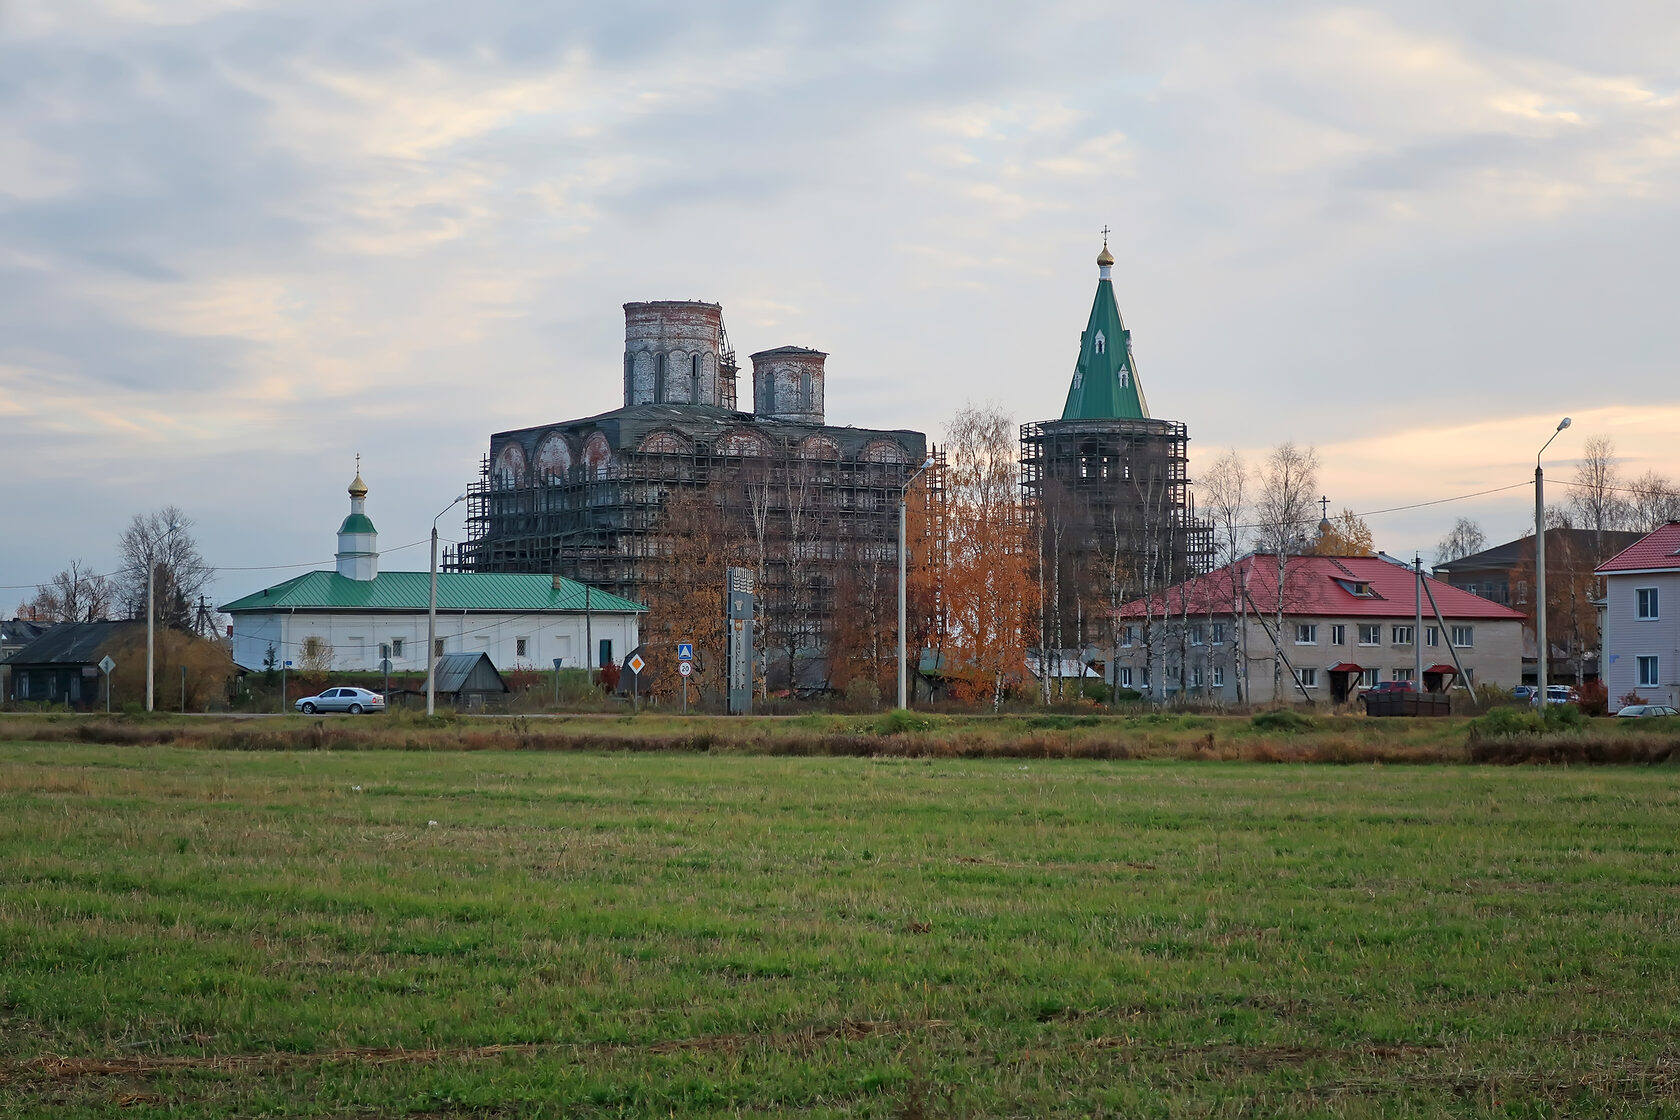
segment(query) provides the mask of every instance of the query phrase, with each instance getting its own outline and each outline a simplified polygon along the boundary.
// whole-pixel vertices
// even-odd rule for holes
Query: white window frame
[[[1451,629],[1451,643],[1454,648],[1474,648],[1474,625],[1454,625]]]
[[[392,636],[389,641],[392,659],[402,659],[404,655],[406,636]]]
[[[1391,644],[1398,646],[1411,646],[1414,641],[1413,625],[1391,625]]]
[[[1225,640],[1225,623],[1216,622],[1212,624],[1211,642],[1215,645],[1223,644]]]
[[[1375,687],[1380,677],[1380,670],[1376,668],[1368,668],[1361,671],[1359,679],[1359,686],[1367,689]]]
[[[518,658],[524,658],[530,656],[529,651],[529,646],[530,640],[528,636],[515,636],[515,656]]]
[[[1438,626],[1429,626],[1425,628],[1425,644],[1429,647],[1439,647],[1440,629]]]
[[[1392,670],[1392,680],[1397,682],[1413,680],[1413,669],[1409,668],[1397,668]]]
[[[1359,624],[1359,646],[1381,646],[1381,639],[1382,623],[1374,624]],[[1371,639],[1367,640],[1368,631],[1371,635]]]
[[[1199,623],[1190,627],[1190,645],[1199,647],[1205,644],[1203,628]]]
[[[1133,671],[1131,667],[1120,667],[1119,672],[1119,687],[1129,689],[1133,688]]]
[[[1224,687],[1224,666],[1214,665],[1211,670],[1212,680],[1213,687]]]
[[[1636,673],[1637,687],[1660,687],[1660,657],[1656,655],[1638,655],[1636,659]]]
[[[1136,641],[1136,627],[1132,625],[1127,625],[1122,628],[1121,637],[1121,648],[1134,648]]]
[[[1192,668],[1192,679],[1191,683],[1193,688],[1200,688],[1204,687],[1204,671],[1202,666],[1199,665]]]
[[[1296,670],[1296,679],[1302,688],[1313,689],[1318,687],[1318,671],[1316,667],[1303,667]]]
[[[1317,645],[1317,624],[1307,623],[1296,623],[1295,645]]]
[[[1635,589],[1635,618],[1640,621],[1655,620],[1660,619],[1660,604],[1658,587],[1642,587]]]
[[[1345,624],[1332,624],[1330,629],[1331,631],[1331,644],[1337,646],[1345,645],[1345,634],[1346,628]]]

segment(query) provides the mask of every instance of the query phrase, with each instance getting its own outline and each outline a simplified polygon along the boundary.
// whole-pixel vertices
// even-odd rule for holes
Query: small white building
[[[1648,702],[1674,705],[1680,702],[1680,522],[1668,522],[1598,566],[1594,572],[1605,580],[1601,634],[1603,657],[1601,672],[1613,712],[1620,706],[1622,698],[1633,693]]]
[[[430,572],[379,572],[376,529],[364,510],[367,489],[358,473],[349,490],[351,510],[338,531],[337,570],[310,572],[220,606],[232,619],[234,662],[248,669],[262,669],[272,649],[275,662],[301,663],[309,653],[328,670],[379,671],[383,650],[388,650],[392,672],[424,672],[430,589]],[[537,574],[441,573],[437,577],[436,654],[485,652],[500,671],[517,668],[586,667],[618,663],[638,646],[642,605],[562,577]]]

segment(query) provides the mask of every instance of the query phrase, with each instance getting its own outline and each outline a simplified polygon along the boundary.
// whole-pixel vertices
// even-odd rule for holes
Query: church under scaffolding
[[[1151,418],[1137,375],[1130,334],[1121,318],[1110,278],[1113,259],[1105,243],[1100,257],[1097,290],[1061,419],[1022,425],[1020,452],[1023,494],[1034,512],[1046,600],[1041,644],[1055,648],[1106,648],[1113,644],[1114,613],[1122,603],[1210,569],[1213,558],[1212,527],[1196,518],[1188,471],[1188,432],[1184,423]]]
[[[702,491],[735,545],[729,562],[756,569],[762,619],[770,644],[815,653],[829,646],[840,585],[864,572],[896,578],[899,495],[929,454],[926,436],[919,432],[832,426],[824,422],[825,353],[791,345],[753,354],[752,412],[736,411],[736,360],[717,304],[666,301],[627,304],[622,407],[601,415],[494,434],[478,480],[468,489],[468,537],[452,565],[464,571],[556,573],[640,602],[693,557],[679,554],[660,518],[672,495]],[[937,491],[939,470],[924,481]]]

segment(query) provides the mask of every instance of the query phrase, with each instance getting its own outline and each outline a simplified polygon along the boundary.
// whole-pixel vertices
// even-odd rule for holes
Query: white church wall
[[[380,644],[393,646],[392,669],[396,672],[424,672],[427,619],[425,612],[296,612],[277,614],[240,613],[234,617],[234,661],[250,669],[260,669],[268,646],[275,646],[280,660],[300,661],[304,640],[316,636],[332,647],[331,669],[345,672],[378,671]],[[584,667],[586,629],[597,647],[603,639],[612,641],[612,660],[618,664],[639,641],[639,615],[596,613],[588,627],[583,613],[438,612],[437,633],[445,652],[486,652],[500,671],[521,667],[551,669],[554,658],[562,658],[564,667]]]

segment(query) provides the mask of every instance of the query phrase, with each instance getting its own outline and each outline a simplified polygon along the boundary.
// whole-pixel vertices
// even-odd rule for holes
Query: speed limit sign
[[[680,661],[678,669],[681,676],[686,677],[692,674],[692,663],[688,661]]]

